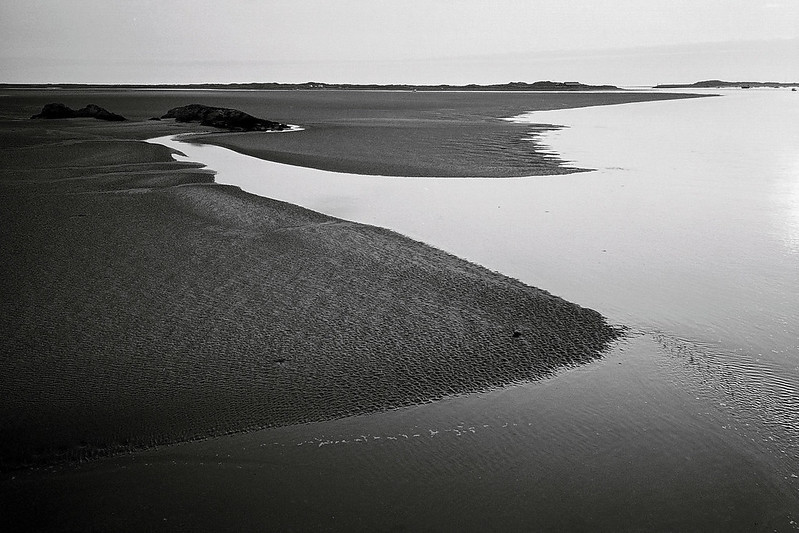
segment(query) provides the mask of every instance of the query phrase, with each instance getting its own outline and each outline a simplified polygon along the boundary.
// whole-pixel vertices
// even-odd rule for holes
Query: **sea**
[[[482,531],[488,530],[795,531],[799,520],[799,94],[785,89],[712,90],[713,97],[534,112],[500,119],[556,126],[546,131],[534,127],[524,140],[587,172],[517,178],[406,178],[342,174],[265,161],[183,137],[154,139],[217,171],[216,181],[344,219],[386,227],[602,313],[612,323],[626,326],[629,334],[600,361],[564,371],[550,379],[398,410],[315,424],[265,430],[235,437],[241,461],[269,471],[285,524],[334,525],[363,529]]]

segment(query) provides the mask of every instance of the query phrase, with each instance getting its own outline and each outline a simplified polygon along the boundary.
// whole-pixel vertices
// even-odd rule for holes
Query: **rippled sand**
[[[51,123],[8,124],[21,146],[3,152],[3,187],[7,205],[1,214],[4,248],[3,354],[2,456],[5,466],[89,457],[110,452],[257,428],[322,420],[397,407],[544,377],[561,367],[594,360],[618,334],[599,314],[387,230],[344,221],[212,183],[212,175],[191,165],[171,161],[169,149],[136,141],[115,140],[103,134],[109,125]]]
[[[0,125],[1,265],[0,338],[4,400],[0,405],[1,514],[22,519],[29,528],[121,530],[228,529],[232,527],[299,529],[456,528],[460,530],[574,528],[673,530],[688,525],[729,530],[780,529],[795,497],[773,481],[772,465],[753,461],[746,428],[729,428],[726,418],[670,381],[695,359],[646,335],[615,342],[621,333],[596,313],[387,230],[352,223],[213,183],[212,173],[172,160],[170,150],[138,140],[186,131],[193,126],[143,121],[112,125],[84,120],[44,123],[5,121]],[[468,155],[453,168],[484,157],[488,169],[503,153],[482,135],[500,126],[491,123],[457,139]],[[110,109],[138,119],[161,112],[160,106],[146,112],[133,96],[112,96],[135,110],[99,101]],[[503,96],[493,108],[484,102],[468,113],[510,116],[522,102]],[[370,130],[351,124],[351,135],[327,146],[328,155],[366,141]],[[172,444],[79,466],[73,461],[159,444]],[[548,376],[607,354],[603,360],[534,385],[503,387]],[[513,148],[507,162],[523,165],[534,146],[526,142]],[[364,164],[373,169],[380,164],[379,149]],[[311,114],[325,107],[319,102],[297,113]],[[334,122],[344,103],[321,121]],[[231,432],[238,435],[175,444]],[[11,114],[7,98],[0,116]]]

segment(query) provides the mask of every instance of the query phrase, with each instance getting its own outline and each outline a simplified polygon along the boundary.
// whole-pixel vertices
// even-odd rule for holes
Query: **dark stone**
[[[94,118],[109,121],[122,121],[127,120],[122,116],[111,112],[101,107],[94,104],[90,104],[85,107],[78,110],[74,110],[61,103],[51,103],[45,105],[40,113],[31,117],[33,119],[52,119],[75,118]]]
[[[178,107],[169,110],[162,118],[173,118],[178,122],[199,122],[201,125],[233,130],[248,131],[278,131],[289,129],[288,125],[255,117],[241,111],[233,109],[206,106],[201,104],[192,104]]]
[[[45,105],[40,113],[31,117],[31,119],[38,119],[42,118],[51,119],[70,118],[74,118],[76,112],[72,109],[61,103],[51,103]]]

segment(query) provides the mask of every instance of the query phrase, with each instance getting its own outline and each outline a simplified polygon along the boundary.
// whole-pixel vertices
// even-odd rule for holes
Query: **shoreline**
[[[278,137],[270,138],[266,143],[256,132],[219,132],[196,136],[200,141],[261,159],[290,165],[351,174],[405,177],[481,177],[504,178],[568,174],[591,170],[572,166],[538,144],[537,139],[542,132],[561,128],[552,124],[533,124],[513,120],[520,115],[555,109],[614,105],[642,102],[708,97],[717,95],[652,92],[545,92],[536,93],[544,100],[540,102],[525,102],[523,108],[500,108],[500,113],[486,114],[486,110],[479,107],[468,113],[449,112],[442,114],[416,113],[402,119],[395,114],[361,117],[347,109],[347,118],[297,120],[306,131],[291,140]],[[502,92],[497,97],[511,97],[515,101],[521,95]],[[461,103],[462,91],[454,91],[449,95]],[[414,101],[406,95],[399,96],[400,105]],[[559,96],[571,101],[568,105],[560,101]],[[349,105],[350,94],[342,100]],[[347,94],[358,91],[340,91]]]
[[[283,123],[301,125],[304,129],[291,138],[219,131],[205,136],[203,141],[267,160],[326,170],[370,175],[467,177],[474,176],[507,177],[560,174],[577,171],[535,146],[533,136],[538,128],[501,119],[533,111],[615,104],[703,97],[708,95],[658,92],[565,93],[545,92],[533,93],[501,92],[497,93],[421,92],[378,93],[371,91],[291,91],[246,93],[195,90],[190,98],[211,106],[235,108],[252,115]],[[171,132],[180,133],[179,125],[147,124],[149,118],[188,103],[186,92],[62,90],[21,91],[4,100],[4,109],[11,109],[18,103],[23,106],[15,113],[5,112],[0,118],[29,117],[55,98],[76,109],[84,106],[88,100],[142,125],[129,127],[133,138],[146,139]],[[108,135],[119,136],[113,129],[107,129]]]
[[[8,252],[0,263],[4,293],[13,297],[0,302],[0,326],[12,334],[0,341],[8,371],[0,380],[8,394],[0,418],[0,495],[8,520],[28,530],[387,529],[401,523],[410,529],[744,529],[755,523],[776,530],[795,517],[794,469],[780,456],[767,454],[758,425],[743,424],[727,404],[741,396],[734,386],[727,395],[707,387],[726,362],[704,345],[641,328],[616,332],[587,366],[584,358],[560,367],[569,349],[562,341],[615,327],[586,309],[390,231],[334,218],[218,184],[212,170],[173,160],[175,150],[133,139],[178,133],[191,125],[132,123],[112,126],[80,119],[74,122],[0,122],[0,189],[9,205],[0,211],[0,235]],[[499,385],[480,394],[425,396],[432,384],[475,386],[487,371],[506,376],[520,360],[542,363],[535,346],[564,348],[541,365],[528,365],[522,386]],[[317,406],[367,400],[359,405],[364,415],[255,431],[261,425],[240,425],[242,413],[262,422],[267,416],[320,415]],[[27,454],[37,442],[56,446],[38,457],[41,467],[11,470],[8,448],[18,443]],[[534,251],[549,263],[551,253],[569,257],[578,275],[590,275],[589,261],[577,261],[563,247],[567,239]],[[482,368],[464,368],[452,354],[498,347]],[[583,331],[561,335],[540,317],[562,317],[562,311]],[[410,407],[381,409],[373,401],[404,393]],[[578,500],[582,512],[563,514],[565,507],[551,502]],[[553,186],[569,178],[539,180]]]
[[[272,139],[267,143],[255,132],[214,132],[191,134],[195,142],[227,148],[241,154],[288,165],[342,173],[372,176],[433,178],[517,178],[521,177],[566,174],[589,170],[570,166],[556,155],[541,149],[536,139],[543,130],[559,129],[558,125],[536,124],[518,124],[508,121],[509,127],[505,127],[503,118],[482,126],[484,133],[475,139],[462,136],[468,133],[463,125],[441,124],[432,126],[421,121],[405,123],[390,122],[362,127],[357,124],[313,124],[300,126],[302,135],[296,139]],[[438,152],[426,154],[423,146],[431,144],[442,147]],[[363,145],[371,145],[374,151],[363,151]],[[409,140],[418,135],[418,140]]]
[[[390,231],[333,218],[214,183],[213,174],[195,164],[174,162],[169,149],[129,139],[152,138],[153,134],[202,133],[202,126],[143,121],[110,124],[79,118],[71,121],[5,122],[0,136],[12,142],[4,153],[2,184],[13,207],[4,214],[6,237],[16,251],[4,280],[10,298],[4,309],[4,330],[16,332],[2,346],[12,357],[4,388],[20,399],[8,404],[5,418],[25,413],[30,422],[16,422],[4,442],[4,464],[48,462],[48,457],[87,458],[120,445],[132,447],[393,408],[550,375],[555,368],[596,359],[620,333],[599,314]],[[481,140],[482,133],[502,131],[514,137],[532,129],[481,116],[476,107],[467,115],[449,114],[434,120],[436,134],[464,134],[466,144]],[[349,130],[348,147],[365,142],[364,132],[412,131],[389,117],[369,121],[365,129],[352,122],[324,122],[290,136],[260,136],[288,141],[296,157],[307,158],[296,142],[313,129],[322,136]],[[241,374],[207,373],[231,348],[239,357],[237,364],[260,384],[249,393],[264,396],[257,408],[241,400]],[[76,405],[49,422],[56,428],[45,436],[32,426],[46,402],[61,404]],[[64,375],[63,389],[25,391],[26,377],[57,370]],[[97,363],[101,365],[99,398],[71,382]],[[159,412],[175,387],[190,412]],[[619,95],[568,95],[577,104],[617,102]],[[144,382],[158,382],[144,411],[132,398],[146,390]],[[100,399],[121,413],[84,418]],[[130,376],[140,385],[122,383],[116,376],[133,371],[119,362],[128,359],[141,369]],[[344,367],[351,383],[328,391],[329,383]],[[218,392],[207,397],[192,384],[209,378]],[[675,95],[625,95],[624,101],[671,98]],[[408,121],[414,131],[427,121],[425,110]],[[117,426],[115,417],[150,420]],[[166,375],[153,373],[167,353]],[[561,95],[547,95],[544,108],[561,101]],[[140,117],[150,113],[122,108],[125,116]],[[64,368],[66,353],[83,354]],[[457,369],[445,380],[440,366]],[[154,313],[157,294],[166,309]],[[287,402],[302,389],[304,401]],[[38,346],[28,348],[26,339],[39,338]],[[344,352],[349,363],[329,358]],[[335,153],[335,147],[322,143],[323,152]],[[532,152],[533,156],[551,161],[551,155]],[[530,156],[528,140],[518,147]],[[122,334],[119,346],[108,333]],[[45,311],[31,316],[34,303]],[[426,354],[420,362],[409,354]],[[318,362],[307,354],[323,355]]]
[[[1,411],[3,469],[96,457],[113,452],[261,428],[331,419],[411,405],[546,377],[562,367],[596,360],[621,333],[597,313],[388,230],[341,220],[214,183],[211,171],[171,160],[172,151],[162,146],[110,137],[144,125],[113,126],[86,121],[46,124],[46,136],[41,124],[17,123],[14,138],[29,145],[2,151],[2,186],[10,208],[3,211],[3,238],[11,251],[4,268],[3,330],[13,332],[1,341],[7,362],[2,385],[9,399]]]

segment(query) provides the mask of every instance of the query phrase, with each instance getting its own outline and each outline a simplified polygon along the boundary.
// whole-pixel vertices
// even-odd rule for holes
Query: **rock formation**
[[[61,103],[51,103],[45,105],[40,113],[31,117],[33,119],[51,119],[74,118],[94,118],[109,121],[122,121],[127,120],[122,116],[111,112],[101,107],[94,104],[90,104],[78,110],[74,110]]]
[[[169,110],[162,118],[173,118],[178,122],[198,122],[202,125],[233,130],[248,131],[279,131],[289,129],[288,125],[255,117],[241,111],[233,109],[206,106],[201,104],[192,104],[178,107]]]

